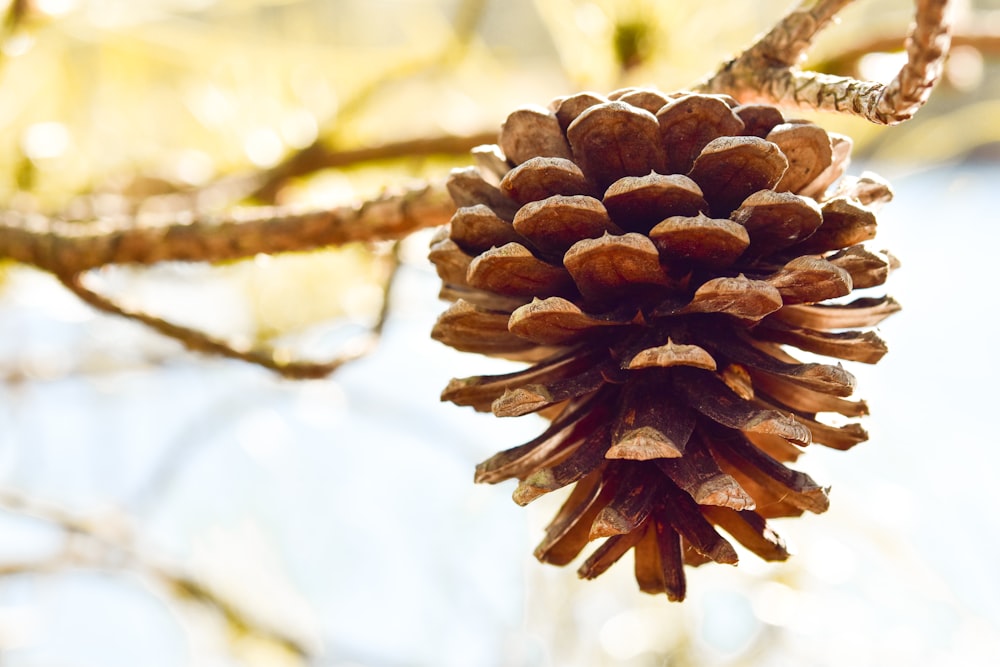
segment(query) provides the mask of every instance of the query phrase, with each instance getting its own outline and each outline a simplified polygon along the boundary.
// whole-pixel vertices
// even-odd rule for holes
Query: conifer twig
[[[12,259],[55,274],[71,276],[93,268],[116,264],[148,265],[166,261],[213,262],[246,258],[260,253],[275,254],[349,243],[400,239],[419,229],[445,224],[455,208],[442,182],[431,181],[351,205],[316,211],[302,211],[279,207],[263,207],[239,209],[223,214],[199,215],[173,215],[165,219],[135,218],[73,222],[11,212],[0,213],[0,259]]]
[[[908,120],[927,100],[940,75],[950,42],[950,25],[947,15],[948,0],[916,0],[916,12],[906,42],[907,61],[895,78],[887,84],[800,70],[798,66],[820,30],[827,26],[841,9],[854,0],[807,0],[783,19],[757,42],[697,87],[699,91],[731,94],[742,102],[762,101],[789,106],[857,115],[877,124],[892,125]]]
[[[336,357],[323,361],[294,360],[288,351],[282,349],[241,346],[238,342],[224,340],[210,335],[198,329],[173,323],[154,315],[126,307],[84,285],[82,273],[56,275],[61,283],[76,296],[97,310],[136,321],[166,336],[177,340],[190,350],[239,360],[266,368],[290,379],[314,379],[328,376],[345,364],[365,356],[377,345],[389,313],[389,294],[399,266],[399,259],[394,245],[389,258],[390,263],[389,274],[383,285],[383,301],[376,321],[362,337],[349,343]]]
[[[322,169],[342,168],[375,161],[465,154],[475,146],[495,141],[497,133],[494,129],[467,135],[446,135],[389,142],[370,146],[338,149],[319,141],[293,154],[277,165],[251,178],[254,183],[249,196],[262,201],[271,201],[279,188],[293,178],[316,172]]]

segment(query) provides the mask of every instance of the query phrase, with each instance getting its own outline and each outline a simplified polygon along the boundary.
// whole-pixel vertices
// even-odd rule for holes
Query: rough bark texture
[[[927,100],[940,75],[950,42],[950,26],[946,15],[948,0],[917,0],[915,18],[905,44],[908,60],[896,77],[887,84],[800,70],[796,67],[815,37],[850,0],[815,0],[803,4],[788,15],[758,42],[697,87],[700,91],[730,94],[742,102],[763,101],[780,105],[856,115],[878,124],[893,125],[909,119]]]
[[[0,258],[9,258],[59,275],[70,275],[102,266],[116,264],[152,264],[165,261],[189,261],[210,262],[239,259],[262,253],[272,254],[356,242],[399,239],[421,228],[433,227],[447,222],[455,208],[441,182],[432,182],[410,189],[391,192],[358,204],[317,211],[298,212],[285,208],[259,207],[200,217],[183,215],[162,219],[147,218],[74,222],[11,212],[0,214]]]

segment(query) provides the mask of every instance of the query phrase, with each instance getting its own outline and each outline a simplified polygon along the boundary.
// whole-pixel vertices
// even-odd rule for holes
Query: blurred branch
[[[489,0],[462,0],[456,10],[453,22],[453,26],[456,42],[461,45],[466,45],[475,33],[481,21],[487,7]]]
[[[384,283],[382,310],[372,329],[332,359],[321,361],[295,360],[288,350],[249,347],[127,307],[87,287],[83,275],[89,269],[116,264],[149,264],[175,260],[209,262],[246,258],[261,253],[273,254],[349,243],[400,239],[419,229],[445,224],[456,207],[441,182],[428,182],[411,189],[387,193],[358,204],[321,211],[297,212],[284,208],[253,208],[192,219],[189,212],[156,220],[141,217],[112,221],[69,222],[38,215],[0,214],[0,259],[10,258],[53,273],[74,295],[98,310],[137,321],[195,351],[241,360],[275,371],[284,377],[299,379],[326,377],[347,363],[368,354],[377,343],[388,314],[389,292],[399,262],[393,249],[389,276]],[[379,154],[371,149],[366,155]]]
[[[313,173],[322,169],[341,168],[376,161],[450,155],[464,155],[477,145],[495,142],[497,136],[496,129],[471,135],[444,135],[436,137],[414,139],[352,149],[335,150],[321,142],[317,142],[304,149],[293,154],[280,164],[252,177],[256,184],[250,196],[261,201],[273,201],[278,190],[290,179]]]
[[[2,39],[6,40],[8,38],[20,28],[25,21],[31,8],[29,0],[11,0],[4,13],[2,20]]]
[[[312,379],[325,377],[347,363],[365,356],[376,346],[389,313],[389,293],[398,270],[399,262],[394,243],[391,255],[389,275],[383,285],[383,301],[377,320],[362,339],[355,341],[333,359],[321,362],[292,360],[292,354],[286,350],[270,348],[257,348],[249,349],[236,343],[216,338],[197,329],[172,323],[159,317],[136,310],[129,309],[85,286],[82,273],[56,275],[62,284],[84,302],[103,312],[124,317],[139,322],[164,335],[179,341],[190,350],[240,360],[264,367],[290,379]]]
[[[951,37],[951,48],[962,47],[970,47],[988,55],[1000,55],[1000,12],[973,12],[967,19],[954,27]],[[863,57],[872,53],[882,53],[900,51],[901,41],[898,35],[889,36],[877,36],[842,51],[833,56],[823,60],[823,66],[833,71],[846,74],[856,72],[858,63]]]
[[[133,543],[128,526],[121,515],[116,514],[98,518],[85,519],[53,505],[46,504],[13,490],[0,489],[0,509],[44,522],[61,531],[65,537],[64,548],[49,558],[20,562],[10,562],[0,565],[0,577],[30,574],[47,574],[75,568],[84,568],[137,573],[160,583],[177,599],[201,604],[213,610],[224,618],[228,626],[278,645],[305,659],[312,651],[301,641],[260,623],[247,611],[216,593],[193,576],[174,567],[159,563],[139,551]]]
[[[21,355],[0,365],[0,384],[17,385],[40,379],[52,380],[82,375],[92,378],[123,373],[165,364],[172,359],[166,353],[156,350],[140,350],[133,358],[101,357],[93,359],[86,352],[55,368],[49,365],[50,355],[46,350],[35,354]]]
[[[465,153],[474,146],[495,141],[496,131],[491,131],[469,136],[445,136],[388,143],[380,146],[352,150],[331,148],[321,140],[298,152],[264,173],[262,181],[249,195],[255,199],[266,202],[273,201],[278,190],[289,179],[326,168],[343,167],[364,162],[389,159]],[[350,119],[362,113],[379,91],[391,84],[435,67],[452,67],[461,61],[470,39],[472,38],[486,8],[487,0],[462,0],[457,8],[450,37],[426,58],[408,59],[365,84],[340,106],[333,121],[334,128],[350,124]]]
[[[7,212],[0,215],[0,259],[12,259],[61,276],[71,276],[93,268],[114,264],[152,264],[167,261],[188,261],[211,262],[246,258],[261,253],[273,254],[357,242],[400,239],[417,230],[447,223],[455,207],[442,183],[433,181],[412,188],[388,193],[360,203],[318,211],[298,212],[289,208],[271,207],[239,209],[223,214],[193,216],[189,212],[164,219],[134,218],[72,222],[36,215]]]
[[[225,599],[195,578],[177,571],[169,571],[161,567],[151,568],[147,567],[147,572],[167,587],[175,597],[182,600],[199,603],[212,609],[224,618],[228,627],[238,630],[241,634],[245,634],[260,638],[280,646],[291,653],[302,658],[310,658],[311,651],[302,642],[279,631],[268,628],[255,621],[245,610]]]
[[[762,101],[817,110],[853,114],[878,124],[893,125],[907,120],[925,103],[940,75],[949,46],[950,26],[946,16],[948,0],[916,0],[916,13],[906,41],[907,61],[895,78],[887,84],[801,70],[797,66],[811,46],[817,34],[830,23],[839,11],[854,0],[806,0],[753,45],[697,87],[701,91],[731,94],[742,102]]]

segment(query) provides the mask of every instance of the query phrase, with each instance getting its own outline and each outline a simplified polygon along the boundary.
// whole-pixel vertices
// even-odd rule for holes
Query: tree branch
[[[879,96],[876,112],[878,118],[888,124],[898,123],[908,119],[925,104],[935,84],[941,75],[946,55],[950,46],[950,25],[946,16],[947,0],[917,0],[916,17],[906,41],[907,63]]]
[[[794,66],[803,60],[818,33],[829,24],[840,11],[855,0],[810,0],[801,4],[798,8],[785,17],[747,51],[754,56],[788,67]]]
[[[289,379],[314,379],[328,376],[345,364],[363,357],[377,345],[389,313],[389,295],[399,264],[395,246],[390,254],[391,260],[389,275],[383,286],[383,300],[377,320],[369,331],[360,339],[355,341],[333,359],[322,361],[293,360],[290,352],[282,349],[266,348],[248,348],[237,343],[213,337],[200,330],[172,323],[164,319],[141,311],[129,309],[85,286],[82,273],[56,275],[63,285],[84,302],[98,310],[139,322],[161,334],[179,341],[190,350],[240,360],[267,368]]]
[[[916,14],[906,42],[907,62],[893,80],[886,84],[799,70],[796,64],[802,59],[818,32],[830,23],[835,14],[853,0],[812,0],[803,4],[784,18],[755,44],[695,88],[702,91],[730,94],[743,102],[760,101],[821,111],[830,111],[857,115],[877,124],[892,125],[908,120],[927,100],[940,75],[950,42],[950,25],[946,16],[948,0],[916,0]]]
[[[340,168],[368,162],[393,159],[466,154],[475,146],[496,141],[497,133],[494,129],[470,135],[444,135],[435,137],[411,139],[351,149],[334,149],[319,141],[289,156],[286,160],[254,177],[255,184],[249,196],[261,201],[272,201],[277,192],[289,179],[315,172],[321,169]]]
[[[104,570],[136,572],[160,583],[177,599],[201,604],[213,610],[224,618],[229,626],[276,644],[301,657],[308,657],[312,652],[303,641],[262,624],[252,614],[220,595],[195,577],[176,568],[156,561],[135,549],[127,525],[122,524],[120,516],[109,516],[104,521],[82,518],[58,507],[43,503],[10,489],[0,489],[0,509],[30,517],[54,526],[64,533],[66,540],[63,550],[48,558],[2,564],[0,568],[0,577],[30,574],[38,575],[54,573],[73,568],[92,568]],[[86,544],[78,543],[82,538]]]
[[[409,189],[385,194],[357,205],[349,205],[321,211],[297,212],[289,208],[267,207],[240,209],[224,214],[193,217],[189,214],[172,216],[166,219],[134,218],[72,222],[10,212],[0,214],[0,259],[12,259],[61,276],[72,276],[93,268],[115,264],[151,264],[167,261],[211,262],[246,258],[261,253],[271,254],[312,249],[345,243],[400,239],[417,230],[444,224],[456,209],[442,182],[432,181]]]

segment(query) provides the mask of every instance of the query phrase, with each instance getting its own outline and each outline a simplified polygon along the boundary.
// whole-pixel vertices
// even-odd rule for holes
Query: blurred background
[[[877,368],[851,367],[871,407],[870,440],[848,453],[812,448],[796,465],[833,490],[831,511],[776,525],[798,554],[776,566],[745,556],[737,569],[715,564],[689,571],[689,599],[681,605],[638,593],[627,563],[590,582],[533,560],[530,553],[560,499],[544,497],[525,510],[510,501],[512,486],[474,487],[474,464],[539,432],[535,417],[501,421],[437,401],[449,377],[496,372],[504,363],[454,352],[427,337],[439,311],[438,280],[425,258],[430,233],[417,233],[400,245],[398,267],[379,243],[215,265],[101,269],[88,278],[121,302],[234,341],[286,347],[324,358],[356,345],[387,310],[378,347],[324,380],[292,381],[245,363],[196,355],[138,324],[92,311],[45,273],[0,263],[0,666],[9,667],[312,665],[319,667],[653,665],[991,665],[1000,662],[1000,518],[992,511],[1000,442],[993,421],[997,371],[994,275],[1000,147],[1000,1],[966,0],[953,3],[958,33],[943,83],[913,122],[889,129],[825,115],[818,122],[855,138],[854,174],[869,168],[892,180],[897,199],[881,212],[878,240],[904,262],[888,286],[905,307],[881,328],[892,352]],[[8,0],[0,33],[0,199],[6,209],[70,216],[224,210],[235,204],[339,205],[468,163],[465,144],[492,133],[511,109],[575,91],[649,83],[669,90],[691,85],[748,44],[790,8],[787,1],[511,0]],[[868,0],[849,7],[811,50],[810,67],[887,82],[898,70],[911,2]],[[352,150],[376,147],[364,160]]]

